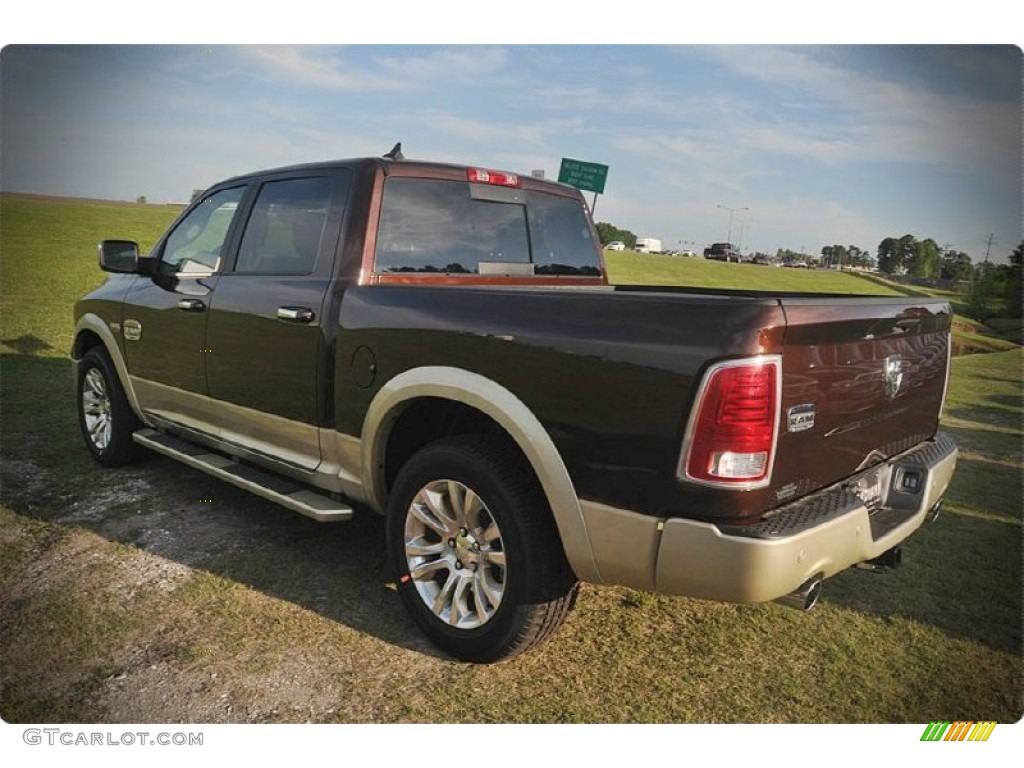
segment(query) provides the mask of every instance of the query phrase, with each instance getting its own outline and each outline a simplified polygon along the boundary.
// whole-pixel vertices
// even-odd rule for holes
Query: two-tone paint
[[[227,180],[202,196],[234,186],[246,187],[216,272],[197,276],[116,276],[77,305],[75,359],[97,342],[110,352],[139,419],[319,488],[384,509],[406,417],[449,402],[471,411],[470,429],[495,424],[527,457],[549,500],[570,562],[580,578],[658,589],[656,574],[668,523],[677,536],[682,522],[706,530],[756,523],[774,511],[909,450],[935,435],[948,370],[950,309],[943,301],[770,294],[756,292],[609,287],[604,276],[527,278],[375,273],[374,252],[383,191],[389,175],[465,180],[465,167],[371,159],[299,166]],[[705,372],[715,363],[757,356],[780,356],[783,380],[774,472],[765,486],[739,491],[689,483],[678,471],[689,415]],[[314,274],[298,277],[239,275],[232,270],[244,226],[260,183],[306,175],[327,175],[336,181],[331,213]],[[526,189],[579,198],[577,190],[524,177]],[[313,318],[298,325],[279,309],[307,310]],[[139,324],[139,337],[130,341],[123,332],[126,319]],[[895,393],[886,373],[895,360],[900,376]],[[786,415],[802,413],[798,429],[790,429]],[[436,429],[458,429],[438,416]],[[159,260],[166,236],[155,247],[151,258]]]

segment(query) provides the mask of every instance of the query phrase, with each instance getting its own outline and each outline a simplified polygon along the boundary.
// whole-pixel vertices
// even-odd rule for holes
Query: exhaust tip
[[[778,598],[773,601],[781,605],[803,611],[809,611],[816,605],[821,595],[823,587],[823,580],[819,577],[813,577],[804,583],[793,592]]]
[[[942,499],[931,508],[927,514],[926,518],[927,522],[931,523],[935,522],[938,518],[940,514],[942,505]]]

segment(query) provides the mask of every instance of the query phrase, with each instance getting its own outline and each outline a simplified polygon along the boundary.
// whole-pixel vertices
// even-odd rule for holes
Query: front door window
[[[174,274],[183,276],[209,274],[218,270],[229,228],[246,187],[242,186],[220,191],[202,200],[175,228],[167,240],[160,263],[160,273],[169,275]]]

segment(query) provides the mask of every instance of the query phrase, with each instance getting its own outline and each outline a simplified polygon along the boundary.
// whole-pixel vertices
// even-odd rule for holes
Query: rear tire
[[[387,531],[388,549],[397,578],[400,597],[416,623],[435,644],[459,659],[481,663],[506,660],[543,642],[561,626],[571,608],[578,585],[564,553],[550,510],[532,471],[519,454],[498,441],[476,436],[462,436],[441,440],[422,449],[402,468],[392,490],[388,508]]]
[[[130,406],[113,364],[105,350],[95,346],[84,355],[79,365],[77,384],[77,400],[79,424],[87,447],[95,460],[103,466],[110,467],[122,466],[132,462],[137,457],[137,447],[131,436],[138,426],[138,421]]]

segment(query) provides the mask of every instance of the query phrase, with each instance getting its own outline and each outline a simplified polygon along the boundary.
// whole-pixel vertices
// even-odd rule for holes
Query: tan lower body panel
[[[862,505],[836,518],[790,536],[769,539],[727,535],[713,524],[680,518],[660,519],[583,500],[581,505],[596,560],[604,582],[663,593],[730,602],[754,603],[772,600],[788,594],[813,577],[826,578],[852,566],[877,557],[901,543],[923,524],[929,511],[939,503],[951,479],[957,458],[955,451],[928,468],[928,482],[914,508],[903,522],[878,538],[873,538],[868,508]]]

